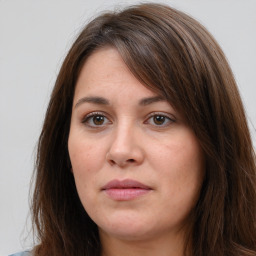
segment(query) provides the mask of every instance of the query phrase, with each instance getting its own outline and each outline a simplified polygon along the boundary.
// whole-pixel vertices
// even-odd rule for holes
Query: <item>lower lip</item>
[[[150,189],[134,188],[128,188],[124,189],[120,188],[114,188],[112,189],[108,189],[104,190],[107,195],[114,200],[119,201],[127,201],[132,200],[139,197],[144,195],[150,192],[151,191]]]

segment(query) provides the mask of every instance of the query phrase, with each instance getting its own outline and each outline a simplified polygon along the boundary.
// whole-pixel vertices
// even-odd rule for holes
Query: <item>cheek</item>
[[[160,174],[163,171],[167,176],[172,174],[178,177],[183,175],[188,176],[196,174],[199,170],[204,169],[204,155],[199,144],[193,137],[191,138],[187,136],[179,140],[178,138],[171,140],[170,139],[168,144],[168,142],[160,143],[159,146],[155,146],[150,148],[151,152],[149,159],[156,169],[159,169]]]
[[[76,138],[75,136],[70,136],[69,138],[68,145],[68,149],[71,162],[72,166],[74,172],[89,172],[97,170],[97,165],[101,165],[103,157],[103,152],[104,150],[102,146],[98,145],[95,143],[91,143],[89,139],[84,140],[80,138]]]
[[[166,197],[172,199],[177,208],[181,207],[188,210],[194,206],[198,199],[204,176],[205,169],[204,156],[203,152],[195,136],[191,132],[187,133],[183,133],[182,136],[175,136],[175,138],[168,140],[159,147],[154,147],[154,153],[152,150],[152,163],[159,174],[163,185],[161,188]]]
[[[92,188],[96,182],[95,170],[98,162],[94,153],[90,145],[86,144],[81,141],[75,141],[69,139],[69,143],[68,145],[73,174],[75,181],[76,188],[81,202],[85,209],[86,204],[88,203],[88,199],[90,199],[89,202],[94,200],[94,196]]]
[[[103,159],[104,159],[103,154],[104,149],[101,146],[90,143],[90,140],[85,140],[70,136],[68,143],[68,147],[72,168],[73,173],[78,193],[82,202],[84,198],[92,190],[91,188],[97,183],[96,177],[97,173],[102,169],[102,165],[104,164]]]

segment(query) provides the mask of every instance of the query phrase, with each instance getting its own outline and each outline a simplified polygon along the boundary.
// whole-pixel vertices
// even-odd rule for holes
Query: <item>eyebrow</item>
[[[161,96],[154,96],[156,97],[152,97],[144,98],[139,101],[139,105],[144,106],[157,102],[161,101],[165,101],[165,99]]]
[[[76,109],[79,105],[80,105],[84,103],[91,103],[101,105],[110,105],[110,104],[109,100],[105,99],[106,98],[95,96],[91,96],[93,97],[84,97],[78,100],[78,101],[75,106]],[[153,103],[161,101],[165,101],[165,99],[161,96],[153,96],[155,97],[150,97],[144,98],[139,101],[139,105],[141,106],[145,106]]]
[[[84,97],[80,99],[79,99],[75,106],[75,108],[76,108],[83,103],[91,103],[101,105],[109,105],[109,101],[106,99],[102,97]]]

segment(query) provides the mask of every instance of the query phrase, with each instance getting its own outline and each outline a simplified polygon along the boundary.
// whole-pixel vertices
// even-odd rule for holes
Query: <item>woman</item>
[[[33,255],[106,255],[132,255],[241,256],[256,255],[256,198],[255,155],[252,145],[241,100],[232,73],[220,47],[202,25],[183,13],[163,5],[153,4],[141,4],[116,13],[106,13],[91,21],[83,30],[71,48],[62,66],[52,93],[38,147],[36,179],[32,210],[39,245],[33,249]]]

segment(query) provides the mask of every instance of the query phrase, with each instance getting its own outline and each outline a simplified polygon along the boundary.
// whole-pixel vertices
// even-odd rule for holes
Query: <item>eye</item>
[[[102,127],[110,123],[111,123],[107,117],[101,113],[96,113],[94,112],[87,115],[83,118],[82,123],[83,123],[87,126],[95,128],[95,127]]]
[[[151,125],[158,126],[162,127],[167,126],[172,123],[175,122],[174,118],[172,118],[169,116],[165,114],[155,113],[151,114],[150,117],[146,120],[146,124],[147,123]]]

